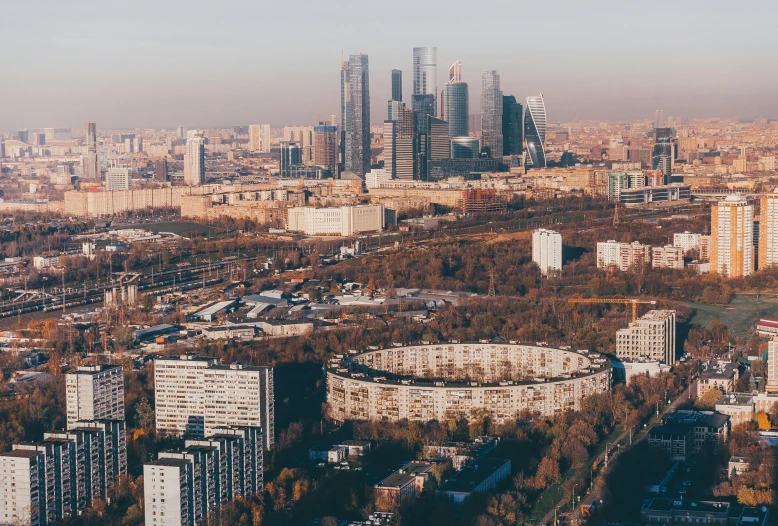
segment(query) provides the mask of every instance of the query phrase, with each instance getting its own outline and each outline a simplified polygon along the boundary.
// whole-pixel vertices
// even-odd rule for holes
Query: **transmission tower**
[[[490,297],[494,297],[496,296],[494,280],[494,269],[491,269],[489,274],[490,278],[489,288],[488,295]]]

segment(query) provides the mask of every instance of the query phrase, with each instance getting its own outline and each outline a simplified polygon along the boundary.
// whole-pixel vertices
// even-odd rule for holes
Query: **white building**
[[[106,190],[111,191],[128,190],[130,185],[130,172],[129,168],[112,167],[105,171],[105,182]]]
[[[272,447],[274,439],[274,404],[273,371],[271,367],[249,367],[236,364],[220,365],[216,359],[200,357],[195,355],[184,355],[179,357],[166,357],[155,361],[155,394],[156,428],[160,433],[174,435],[205,436],[220,426],[237,425],[262,427],[266,449]]]
[[[768,344],[767,380],[765,391],[768,393],[778,393],[778,339],[772,339]]]
[[[560,272],[562,268],[562,239],[561,234],[555,231],[543,229],[538,229],[533,232],[532,243],[533,241],[533,260],[539,267],[542,274],[546,276]]]
[[[693,233],[686,231],[682,233],[674,233],[673,242],[673,246],[682,248],[686,252],[690,250],[700,250],[701,234]]]
[[[384,183],[392,181],[392,176],[390,172],[386,170],[382,169],[373,169],[365,175],[365,184],[367,189],[372,189],[379,188],[381,183]]]
[[[185,183],[191,186],[198,186],[205,183],[205,138],[203,132],[190,131],[187,138],[184,159],[184,179]]]
[[[14,451],[0,453],[0,524],[21,524],[35,526],[46,524],[46,503],[45,478],[39,474],[45,472],[45,455],[39,451],[29,450],[12,450]]]
[[[753,243],[754,221],[754,207],[742,196],[735,194],[712,206],[711,213],[711,243],[710,254],[711,272],[731,277],[740,277],[750,275],[754,270],[754,248]]]
[[[60,256],[35,256],[33,259],[33,265],[35,269],[40,270],[52,267],[59,265]]]
[[[144,464],[144,492],[145,522],[146,526],[181,526],[194,524],[194,511],[190,503],[190,497],[194,491],[192,479],[193,465],[187,459],[173,458],[161,458],[149,464]]]
[[[667,245],[663,247],[652,247],[652,255],[651,259],[652,263],[652,268],[666,268],[680,270],[684,269],[684,256],[685,250],[681,247]]]
[[[76,371],[66,374],[66,381],[67,428],[71,429],[78,421],[106,419],[117,420],[125,420],[123,366],[117,365],[79,366]]]
[[[287,229],[296,232],[301,232],[308,235],[349,236],[364,232],[376,232],[383,231],[385,227],[385,210],[383,205],[364,205],[352,206],[348,205],[334,208],[294,207],[288,209]]]
[[[778,265],[778,190],[776,192],[763,196],[761,200],[760,213],[760,223],[758,235],[758,267],[760,270],[772,266]]]
[[[628,328],[618,330],[616,334],[616,355],[619,359],[638,361],[647,359],[660,361],[672,366],[675,362],[676,344],[676,316],[675,311],[665,310],[651,310],[632,324]]]
[[[270,152],[271,147],[270,142],[270,126],[266,124],[261,124],[257,125],[249,125],[249,143],[248,147],[249,151],[265,153]]]
[[[626,271],[650,264],[650,246],[643,245],[636,241],[630,244],[617,242],[614,240],[609,240],[608,242],[597,242],[597,268],[601,268],[606,269],[615,268],[621,271]]]

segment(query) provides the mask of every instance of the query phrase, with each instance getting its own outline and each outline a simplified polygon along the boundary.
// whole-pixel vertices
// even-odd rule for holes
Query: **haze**
[[[4,51],[3,80],[0,84],[0,129],[10,130],[28,127],[81,127],[85,120],[97,121],[100,128],[238,125],[265,121],[276,125],[313,123],[339,111],[339,68],[341,53],[366,52],[370,58],[372,119],[375,124],[385,119],[391,68],[403,69],[405,99],[410,101],[412,46],[438,47],[438,84],[442,88],[448,66],[457,59],[463,63],[463,78],[471,85],[471,114],[479,111],[481,72],[495,68],[501,75],[503,93],[522,97],[543,92],[551,120],[653,118],[655,109],[664,109],[664,116],[749,118],[778,117],[778,38],[774,27],[776,10],[773,2],[677,1],[630,2],[398,1],[390,3],[347,0],[280,2],[237,0],[227,3],[198,0],[112,2],[89,0],[62,2],[31,0],[4,4],[0,24],[0,43]]]

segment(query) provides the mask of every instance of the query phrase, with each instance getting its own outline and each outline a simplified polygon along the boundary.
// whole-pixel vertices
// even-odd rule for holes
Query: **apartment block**
[[[49,524],[47,511],[48,500],[46,496],[46,455],[38,450],[20,449],[8,452],[0,453],[0,522],[4,524],[28,524],[32,526],[44,526]]]
[[[772,193],[761,198],[759,229],[758,248],[758,268],[763,269],[778,264],[778,193]]]
[[[749,275],[754,272],[755,265],[753,236],[754,228],[754,207],[742,196],[735,194],[712,206],[711,213],[711,230],[710,267],[711,272],[731,277],[740,277]]]
[[[686,252],[690,250],[699,250],[702,236],[701,234],[693,233],[686,231],[682,233],[674,233],[673,240],[673,246],[682,248]]]
[[[562,238],[560,233],[552,230],[538,229],[533,232],[532,243],[533,241],[533,261],[539,266],[541,273],[545,276],[551,274],[560,272],[562,268]]]
[[[221,365],[216,359],[190,355],[155,360],[155,392],[156,426],[157,431],[164,434],[200,437],[212,434],[217,428],[234,425],[262,427],[265,448],[269,449],[273,446],[274,428],[274,404],[273,371],[272,367],[250,367],[237,364]]]
[[[109,420],[125,420],[123,367],[119,365],[98,365],[80,367],[66,375],[66,390],[67,428],[69,429],[79,421],[108,419]]]
[[[652,263],[652,268],[662,269],[662,268],[683,270],[684,266],[684,248],[669,245],[662,247],[653,247],[651,259]]]
[[[652,310],[634,322],[630,324],[628,328],[618,330],[616,334],[616,356],[621,359],[630,360],[650,359],[663,362],[670,366],[675,363],[676,332],[676,312],[669,310]]]
[[[608,240],[610,241],[597,243],[597,268],[610,269],[615,268],[621,271],[633,270],[650,264],[651,259],[650,246],[641,244],[636,241],[632,243],[621,243],[614,240]]]
[[[144,465],[144,490],[145,522],[148,526],[159,525],[176,525],[199,526],[205,524],[209,515],[220,505],[239,497],[248,497],[262,490],[262,462],[263,446],[262,433],[259,428],[243,427],[220,428],[213,437],[196,440],[187,440],[182,451],[167,451],[159,453],[158,460]]]

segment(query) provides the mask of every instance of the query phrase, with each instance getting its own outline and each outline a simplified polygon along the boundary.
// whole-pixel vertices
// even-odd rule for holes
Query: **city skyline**
[[[419,46],[436,46],[438,65],[460,60],[468,66],[464,80],[472,86],[471,106],[480,99],[477,79],[484,70],[498,70],[504,90],[522,99],[530,93],[545,93],[555,121],[598,118],[610,120],[649,118],[658,107],[673,116],[745,118],[778,117],[778,104],[768,87],[778,82],[778,72],[764,66],[776,60],[775,36],[766,28],[771,13],[768,5],[752,5],[746,11],[722,2],[673,5],[674,17],[664,17],[664,9],[642,10],[637,7],[598,1],[597,6],[568,4],[552,20],[542,6],[528,6],[522,16],[539,21],[524,28],[526,41],[543,43],[553,39],[554,45],[538,45],[534,52],[519,44],[507,48],[501,38],[479,39],[454,17],[456,4],[445,12],[400,1],[398,12],[413,8],[422,12],[398,37],[374,31],[386,20],[377,5],[346,11],[351,2],[342,0],[330,9],[314,4],[295,13],[269,12],[247,3],[236,6],[242,16],[221,28],[204,9],[180,9],[176,2],[154,7],[155,17],[145,17],[144,0],[131,12],[103,4],[89,17],[76,17],[64,6],[43,10],[32,18],[27,17],[29,6],[9,6],[1,24],[0,41],[19,50],[6,61],[9,80],[0,87],[0,96],[11,103],[0,111],[0,126],[7,130],[43,126],[79,128],[86,118],[109,128],[191,126],[204,127],[253,122],[316,124],[316,115],[338,113],[337,63],[341,52],[362,52],[371,56],[374,125],[380,123],[378,111],[390,97],[390,70],[405,70],[403,92],[412,93],[412,49]],[[300,23],[322,41],[285,39],[284,47],[254,46],[251,35],[261,31],[271,41],[284,38],[285,32]],[[519,8],[502,6],[505,11],[489,33],[497,35],[510,29],[511,13],[520,14]],[[593,14],[608,9],[607,27],[597,28]],[[633,38],[644,29],[651,40]],[[760,82],[744,83],[744,78],[759,78]],[[445,80],[439,67],[437,85]],[[747,35],[736,27],[750,27]],[[333,24],[327,33],[317,30]],[[730,39],[721,37],[725,27]],[[311,78],[317,79],[311,94]]]

